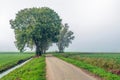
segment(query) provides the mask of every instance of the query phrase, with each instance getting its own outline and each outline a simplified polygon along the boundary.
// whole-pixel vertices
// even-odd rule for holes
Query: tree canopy
[[[72,44],[72,40],[76,37],[73,36],[74,33],[73,32],[68,30],[69,28],[68,24],[64,24],[66,25],[62,25],[62,28],[58,37],[57,47],[58,47],[60,53],[64,52],[65,47],[68,47],[71,42]]]
[[[15,42],[16,46],[21,52],[25,50],[26,47],[29,47],[31,49],[36,48],[36,55],[41,55],[44,51],[48,49],[51,44],[51,43],[59,41],[56,39],[58,39],[57,36],[59,35],[61,28],[61,20],[58,14],[53,10],[47,7],[43,7],[41,8],[27,8],[22,10],[17,13],[15,18],[14,20],[10,20],[10,22],[12,29],[14,29],[16,41]]]

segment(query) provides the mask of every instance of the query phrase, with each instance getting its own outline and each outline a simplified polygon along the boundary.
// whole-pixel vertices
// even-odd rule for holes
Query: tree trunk
[[[64,50],[61,46],[59,49],[59,53],[64,53]]]
[[[36,56],[41,56],[42,54],[42,52],[39,46],[36,46]]]
[[[62,45],[63,44],[60,44],[58,45],[59,53],[64,53],[64,49]]]
[[[43,50],[43,54],[47,53],[45,52],[47,51]]]
[[[59,53],[64,53],[64,51],[63,50],[59,50]]]

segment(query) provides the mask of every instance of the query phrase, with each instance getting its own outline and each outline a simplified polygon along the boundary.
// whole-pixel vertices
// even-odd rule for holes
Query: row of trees
[[[67,48],[73,39],[74,39],[73,32],[68,30],[69,26],[66,24],[64,25],[63,26],[61,21],[62,21],[57,13],[53,10],[47,7],[43,7],[41,8],[30,8],[19,11],[16,15],[16,16],[14,20],[10,20],[11,28],[14,29],[16,41],[15,42],[16,47],[22,52],[24,51],[26,47],[29,47],[31,49],[36,48],[36,55],[39,56],[47,51],[52,44],[52,43],[56,43],[61,53],[62,52],[63,52],[66,46]]]

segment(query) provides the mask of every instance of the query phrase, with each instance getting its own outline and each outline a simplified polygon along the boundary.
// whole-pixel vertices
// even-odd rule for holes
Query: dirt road
[[[63,61],[55,57],[51,56],[47,56],[46,58],[47,68],[47,80],[97,80],[97,79],[91,76],[90,76],[86,73],[81,70],[81,69],[74,66],[73,65]]]

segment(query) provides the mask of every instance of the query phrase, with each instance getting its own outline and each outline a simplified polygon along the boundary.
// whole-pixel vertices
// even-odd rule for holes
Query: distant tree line
[[[60,19],[59,15],[53,10],[47,7],[44,7],[40,8],[27,8],[19,11],[16,15],[15,19],[10,20],[11,28],[14,29],[15,36],[16,42],[15,40],[15,44],[18,49],[21,52],[25,51],[25,48],[28,47],[31,49],[36,48],[36,55],[39,56],[47,51],[52,44],[52,43],[56,43],[58,47],[59,51],[60,52],[64,52],[65,47],[67,47],[70,45],[68,44],[72,42],[73,38],[74,40],[73,32],[68,30],[69,28],[68,24],[63,25],[62,23],[62,19]]]

